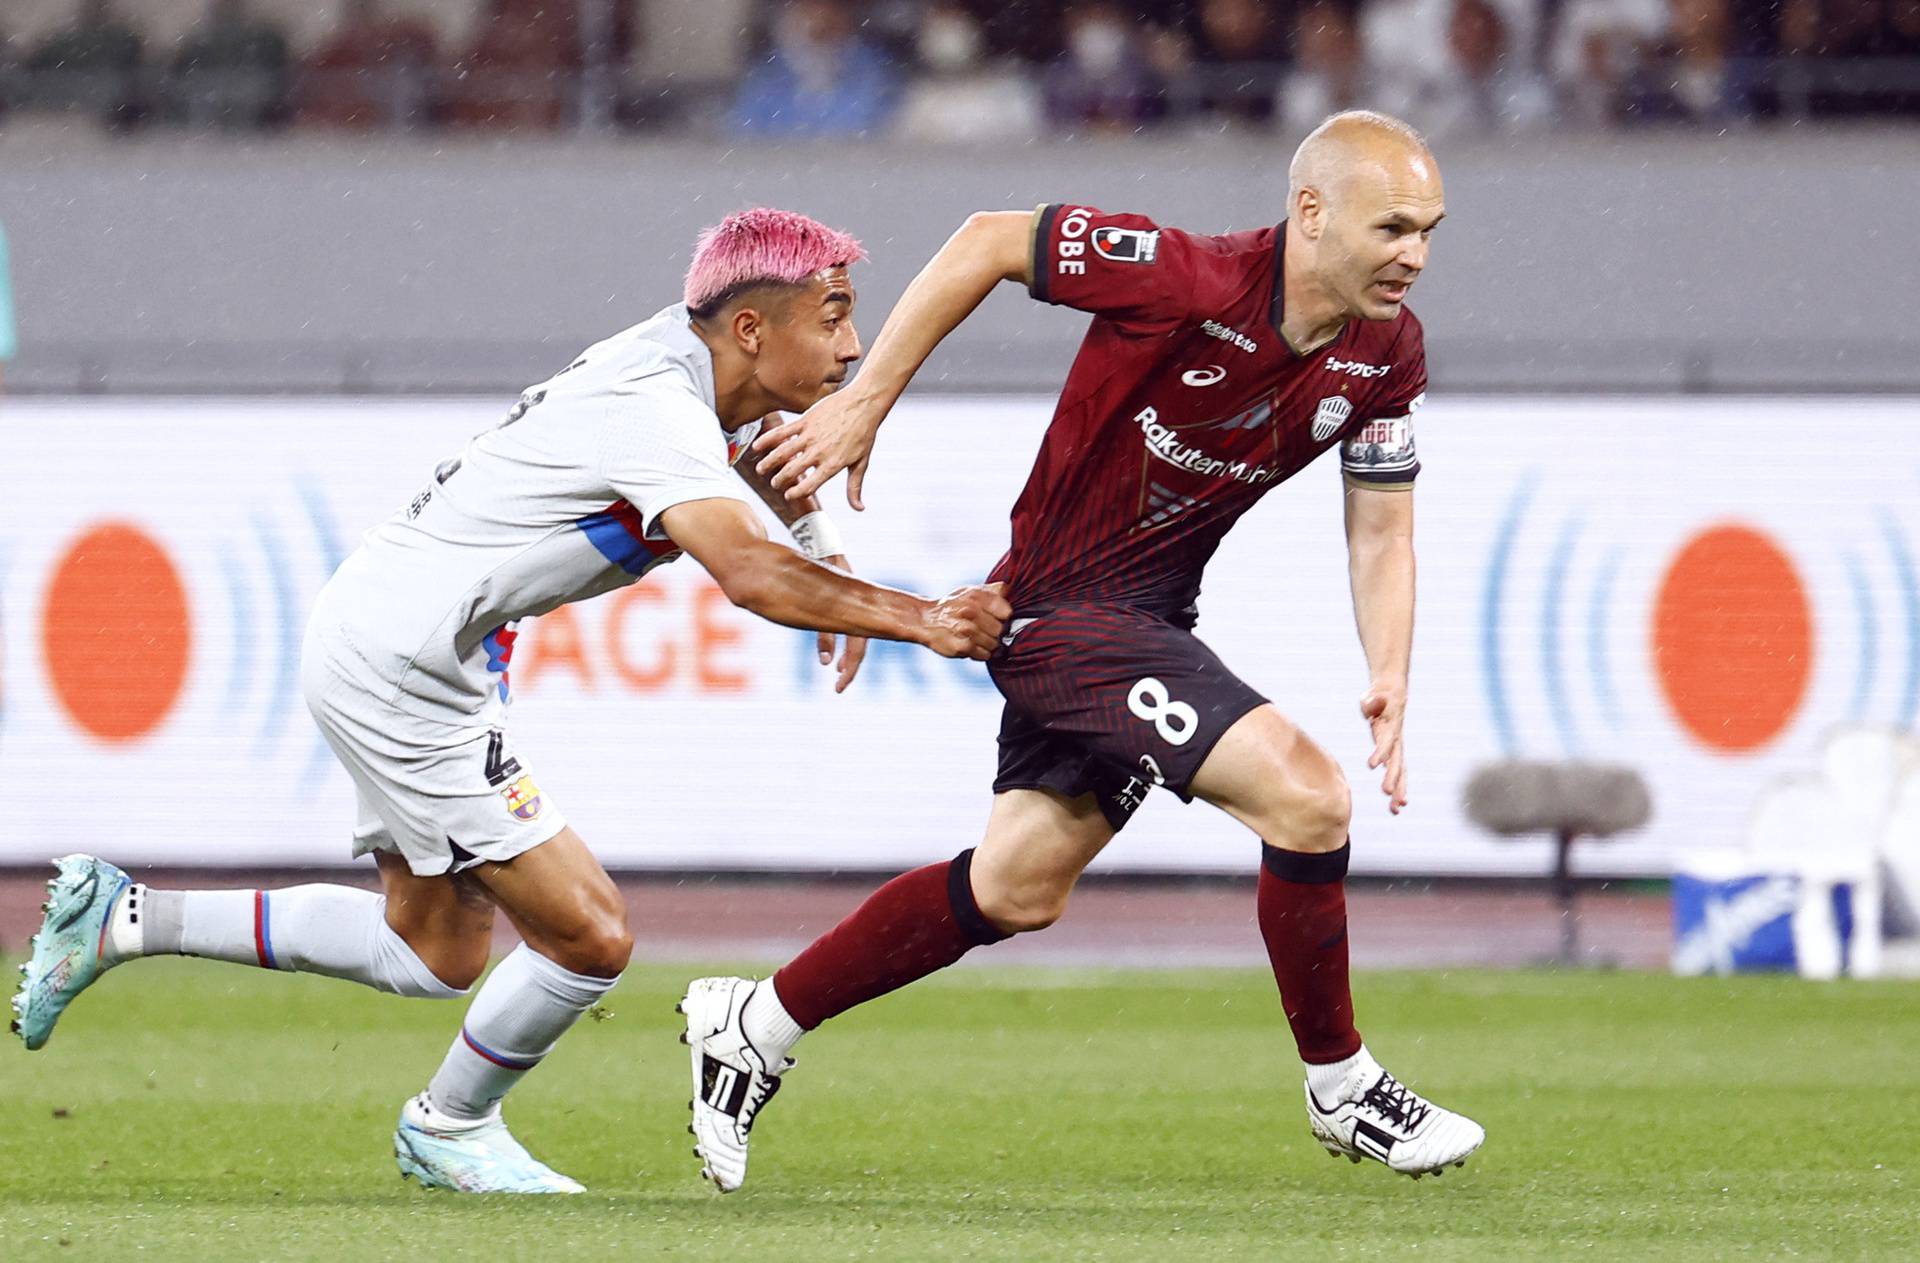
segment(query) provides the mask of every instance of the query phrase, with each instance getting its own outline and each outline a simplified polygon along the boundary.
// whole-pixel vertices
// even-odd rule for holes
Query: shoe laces
[[[1404,1132],[1411,1132],[1424,1120],[1433,1107],[1394,1078],[1390,1073],[1382,1071],[1375,1083],[1365,1091],[1360,1102],[1361,1106],[1372,1110],[1393,1123]]]
[[[783,1080],[778,1076],[763,1072],[751,1074],[749,1086],[742,1104],[737,1122],[740,1132],[744,1135],[749,1133],[759,1112],[772,1099],[782,1086]],[[788,1059],[782,1070],[794,1064]]]

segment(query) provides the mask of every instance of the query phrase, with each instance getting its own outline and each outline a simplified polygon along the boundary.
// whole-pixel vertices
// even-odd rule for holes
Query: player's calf
[[[464,1124],[474,1125],[496,1114],[500,1101],[544,1059],[584,1013],[606,996],[618,979],[572,971],[523,943],[505,958],[481,986],[428,1089],[427,1097],[436,1112]]]
[[[894,878],[767,981],[713,977],[692,982],[681,1005],[692,1055],[692,1127],[704,1174],[727,1192],[744,1182],[752,1123],[777,1089],[791,1060],[786,1054],[804,1032],[849,1009],[951,965],[970,950],[1008,937],[985,917],[976,903],[969,874],[975,851],[967,850],[950,862],[925,866]]]
[[[971,857],[967,875],[970,903],[989,926],[1003,934],[1032,933],[1049,927],[1062,916],[1080,875],[1115,833],[1089,795],[1069,800],[1048,791],[1006,790],[996,796],[986,835]]]

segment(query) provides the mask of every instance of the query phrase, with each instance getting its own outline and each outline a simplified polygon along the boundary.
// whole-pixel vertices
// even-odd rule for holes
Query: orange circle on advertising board
[[[1750,751],[1776,738],[1798,712],[1810,680],[1813,660],[1813,621],[1807,591],[1790,558],[1765,534],[1741,524],[1712,527],[1690,540],[1669,567],[1660,587],[1654,613],[1653,642],[1657,679],[1669,705],[1686,729],[1703,744],[1726,753]]]
[[[131,524],[111,522],[94,525],[73,543],[55,566],[42,618],[42,647],[53,691],[71,718],[90,734],[108,741],[127,741],[150,732],[169,714],[184,684],[190,648],[190,622],[185,589],[174,563],[155,540]]]

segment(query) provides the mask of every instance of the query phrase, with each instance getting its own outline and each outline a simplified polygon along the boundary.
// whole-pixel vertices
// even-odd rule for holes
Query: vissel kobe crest
[[[1352,402],[1344,396],[1332,396],[1322,399],[1318,404],[1311,428],[1312,437],[1317,442],[1324,442],[1335,434],[1346,424],[1352,413]]]

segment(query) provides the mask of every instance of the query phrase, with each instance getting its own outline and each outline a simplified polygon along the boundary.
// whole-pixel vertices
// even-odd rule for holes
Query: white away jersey
[[[454,708],[472,716],[505,693],[515,622],[631,583],[680,553],[657,523],[660,513],[678,503],[717,497],[747,500],[746,489],[731,468],[759,432],[759,421],[725,433],[716,414],[711,352],[692,330],[683,304],[590,347],[550,380],[529,389],[500,425],[473,438],[459,456],[443,463],[412,503],[372,530],[334,576],[315,607],[313,634],[327,649],[334,668],[405,710]]]

